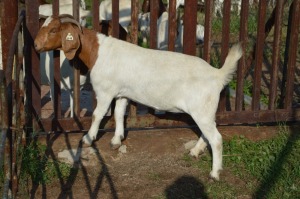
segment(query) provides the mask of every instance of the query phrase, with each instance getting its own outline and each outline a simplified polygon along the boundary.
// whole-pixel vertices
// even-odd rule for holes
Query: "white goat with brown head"
[[[223,88],[231,79],[236,69],[238,60],[242,55],[242,51],[240,45],[235,45],[230,51],[222,68],[218,69],[212,67],[205,61],[199,58],[178,53],[143,48],[130,43],[126,42],[83,28],[73,19],[66,17],[49,17],[44,24],[37,35],[35,41],[35,48],[39,52],[56,49],[62,49],[68,59],[73,59],[76,55],[81,59],[90,70],[90,74],[91,82],[97,98],[97,105],[93,113],[92,123],[88,133],[83,138],[83,142],[90,145],[96,138],[100,122],[109,108],[113,99],[116,98],[115,116],[116,124],[115,134],[111,142],[114,147],[121,146],[121,141],[124,137],[124,116],[128,99],[132,100],[156,109],[172,112],[184,112],[189,114],[195,121],[201,130],[202,135],[196,145],[189,153],[193,156],[197,156],[204,150],[208,143],[211,145],[213,156],[213,164],[210,176],[219,181],[219,173],[222,168],[222,137],[216,128],[215,117],[218,105],[220,92]]]

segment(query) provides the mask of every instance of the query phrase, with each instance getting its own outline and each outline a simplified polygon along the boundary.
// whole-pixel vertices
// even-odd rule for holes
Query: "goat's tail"
[[[223,77],[223,82],[222,82],[224,86],[228,84],[231,80],[233,76],[233,73],[236,71],[237,67],[238,61],[241,57],[243,53],[241,45],[241,43],[237,43],[231,48],[226,58],[224,65],[219,70],[221,74]]]

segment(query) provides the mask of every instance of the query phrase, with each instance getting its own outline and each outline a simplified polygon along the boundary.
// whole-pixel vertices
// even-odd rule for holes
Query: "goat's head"
[[[53,16],[48,17],[40,29],[35,39],[34,43],[36,51],[40,52],[59,49],[59,50],[63,50],[66,56],[69,60],[73,59],[77,51],[80,46],[80,34],[82,34],[82,30],[80,24],[72,16],[68,15],[61,15],[57,17]]]

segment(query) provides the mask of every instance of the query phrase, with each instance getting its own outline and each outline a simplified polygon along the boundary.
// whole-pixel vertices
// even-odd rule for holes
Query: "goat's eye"
[[[55,28],[51,29],[50,33],[52,33],[52,34],[57,32],[59,31]]]

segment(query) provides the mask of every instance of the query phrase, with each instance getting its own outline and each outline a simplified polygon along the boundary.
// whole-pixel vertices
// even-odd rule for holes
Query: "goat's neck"
[[[82,34],[80,38],[81,42],[81,49],[78,55],[79,57],[87,67],[91,70],[97,60],[98,54],[99,45],[97,37],[97,33],[94,31],[86,29],[84,29],[83,36]]]

